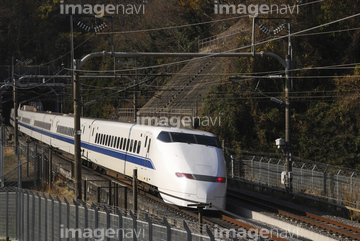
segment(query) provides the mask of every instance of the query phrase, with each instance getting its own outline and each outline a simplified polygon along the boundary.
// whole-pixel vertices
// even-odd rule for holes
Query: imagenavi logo
[[[74,15],[76,14],[95,15],[95,17],[100,18],[106,15],[120,15],[145,14],[145,5],[148,1],[144,0],[142,4],[115,4],[117,5],[111,4],[97,4],[93,5],[89,4],[64,4],[64,0],[60,0],[60,14]]]
[[[292,6],[288,4],[248,4],[250,5],[240,4],[237,5],[233,4],[225,4],[219,3],[219,0],[215,0],[214,3],[214,13],[217,14],[229,14],[248,15],[251,17],[256,17],[260,14],[279,14],[283,15],[294,14],[294,13],[298,14],[299,12],[299,6],[297,3]]]

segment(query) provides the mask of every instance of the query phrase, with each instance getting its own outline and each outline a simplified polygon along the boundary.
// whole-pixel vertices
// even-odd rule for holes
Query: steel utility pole
[[[75,183],[74,181],[75,187],[75,193],[76,199],[82,200],[82,186],[81,167],[82,163],[81,154],[81,137],[80,114],[81,105],[80,94],[80,81],[79,74],[78,70],[79,62],[78,60],[74,60],[74,71],[73,69],[74,75],[74,80],[73,84],[74,94],[74,163],[75,167],[74,174]]]
[[[15,58],[16,57],[12,56],[12,72],[13,88],[13,92],[14,112],[14,139],[15,149],[15,153],[18,159],[18,187],[21,188],[22,184],[22,168],[21,163],[19,146],[18,137],[18,103],[17,86],[17,82],[15,76],[15,71],[14,66]]]
[[[291,133],[290,126],[291,128],[290,119],[290,92],[292,88],[292,79],[290,76],[293,74],[291,73],[292,67],[292,53],[291,28],[291,22],[289,18],[283,18],[286,22],[278,27],[278,28],[272,31],[261,24],[259,26],[262,30],[268,34],[278,34],[287,24],[288,30],[288,52],[286,58],[282,61],[278,59],[281,62],[285,62],[285,64],[281,64],[285,67],[285,112],[285,146],[283,147],[285,154],[286,163],[285,188],[287,194],[290,194],[292,191],[292,162],[291,158],[292,154],[291,139]],[[255,49],[255,23],[259,23],[258,20],[266,18],[253,18],[252,31],[252,53],[256,56]],[[266,19],[271,19],[270,17]]]

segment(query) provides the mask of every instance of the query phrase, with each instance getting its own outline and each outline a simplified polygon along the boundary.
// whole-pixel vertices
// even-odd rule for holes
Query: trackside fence
[[[147,241],[151,240],[158,241],[164,240],[181,241],[187,240],[200,241],[215,240],[210,231],[207,227],[208,234],[207,236],[194,233],[191,232],[185,221],[183,224],[184,230],[176,228],[170,226],[165,218],[162,225],[152,222],[150,218],[146,215],[145,221],[138,220],[135,215],[130,211],[127,212],[114,207],[96,204],[90,204],[77,200],[69,200],[63,197],[16,188],[1,188],[0,193],[0,233],[0,237],[19,240],[34,241],[40,240],[44,241],[65,240],[100,240]]]
[[[293,158],[292,163],[293,180],[292,181],[293,192],[303,194],[308,194],[317,197],[325,198],[330,201],[356,208],[360,208],[360,173],[352,170],[339,168],[306,160],[298,159]],[[285,171],[285,159],[279,156],[253,155],[242,154],[238,152],[228,149],[229,157],[227,162],[228,172],[228,176],[237,179],[241,179],[270,187],[285,188],[281,181],[281,172]]]

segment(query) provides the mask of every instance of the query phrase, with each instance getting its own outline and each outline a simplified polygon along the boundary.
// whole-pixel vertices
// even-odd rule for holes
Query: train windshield
[[[190,134],[186,133],[170,132],[169,132],[164,131],[160,132],[157,138],[159,140],[163,142],[169,143],[172,142],[179,142],[193,144],[197,144],[209,146],[220,147],[219,143],[216,137],[202,135]]]

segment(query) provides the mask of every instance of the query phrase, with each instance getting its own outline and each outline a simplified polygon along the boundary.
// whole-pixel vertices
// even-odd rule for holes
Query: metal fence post
[[[277,175],[277,180],[281,180],[281,172],[279,171],[279,167],[281,160],[278,160],[277,165],[276,163]],[[276,186],[278,186],[277,184]],[[281,184],[281,181],[280,182]]]
[[[106,214],[106,227],[108,231],[110,228],[110,212],[106,207],[104,204],[103,208]],[[110,241],[110,238],[108,237],[107,236],[106,240]]]
[[[301,166],[300,173],[300,182],[302,186],[303,183],[303,169],[305,165],[305,163]]]
[[[330,166],[327,166],[323,173],[323,187],[325,197],[327,193],[327,188],[326,184],[327,180],[327,171],[329,167]]]
[[[35,241],[35,202],[36,198],[34,193],[31,190],[30,192],[32,196],[33,201],[32,210],[32,222],[31,220],[32,226],[32,230],[31,228],[32,232],[32,239],[29,238],[29,240],[31,240]]]
[[[59,208],[58,212],[59,218],[58,228],[59,232],[59,239],[61,240],[63,238],[65,237],[61,237],[62,231],[61,233],[62,218],[61,211],[62,207],[62,203],[59,197],[57,195],[56,198],[59,204]]]
[[[21,213],[21,239],[24,239],[25,227],[24,228],[25,224],[25,202],[24,204],[25,200],[24,195],[25,195],[23,191],[24,190],[19,191],[21,192],[21,209],[20,207]]]
[[[9,238],[9,194],[7,189],[6,192],[6,238]]]
[[[113,181],[109,180],[109,192],[108,193],[109,197],[108,201],[109,199],[109,204],[111,207],[112,203],[112,182]]]
[[[170,241],[171,241],[171,228],[165,217],[163,217],[163,221],[165,226],[166,226],[167,230],[167,239],[165,240]]]
[[[75,206],[75,229],[78,229],[79,227],[79,213],[78,204],[76,200],[74,199],[73,198],[73,203]],[[80,240],[79,239],[79,236],[77,235],[75,238],[76,241]]]
[[[135,235],[134,234],[138,233],[137,232],[137,221],[135,216],[130,209],[130,215],[133,220],[133,236],[133,241],[137,241],[137,236]],[[134,233],[135,231],[136,233]]]
[[[340,169],[337,174],[337,199],[339,199],[339,175],[341,171]]]
[[[26,220],[27,221],[26,226],[26,240],[29,240],[30,234],[30,200],[29,202],[30,195],[28,191],[27,192],[27,201],[26,205],[27,211],[26,210],[27,215]]]
[[[20,211],[19,213],[19,190],[17,189],[16,188],[15,204],[15,208],[16,224],[16,238],[18,241],[19,237],[19,219],[20,221],[19,215]]]
[[[351,194],[353,194],[353,175],[356,173],[352,172],[352,175],[350,177],[350,188],[351,192],[350,190]]]
[[[147,241],[151,241],[153,240],[152,235],[153,237],[152,232],[152,222],[147,213],[145,213],[145,218],[148,223],[149,227],[149,240]]]
[[[49,194],[49,198],[51,201],[51,216],[52,214],[51,220],[52,218],[51,224],[52,222],[51,227],[51,237],[53,241],[55,236],[54,235],[55,224],[54,226],[55,221],[55,217],[54,213],[55,214],[54,200],[51,195],[51,194]]]
[[[82,181],[84,182],[83,186],[84,184],[84,200],[86,203],[87,197],[87,180]]]
[[[95,213],[95,229],[99,228],[98,227],[98,210],[95,204],[93,203],[92,202],[91,208],[93,208]]]
[[[255,180],[254,179],[254,161],[255,157],[254,155],[251,161],[251,178],[252,176],[251,181]]]
[[[118,241],[122,241],[123,239],[124,234],[123,227],[123,222],[121,213],[117,207],[115,210],[115,211],[118,216],[118,229],[122,231],[121,234],[122,235],[119,235],[120,231],[118,234]],[[149,239],[149,241],[153,241],[151,240]],[[152,237],[151,238],[152,240]]]
[[[41,240],[41,198],[38,192],[37,195],[39,201],[38,208],[39,212],[38,216],[39,214],[38,219],[38,229],[39,227],[38,238],[37,236],[38,240]]]
[[[233,155],[230,155],[231,161],[231,177],[234,178],[234,159]]]
[[[64,202],[66,203],[66,211],[67,209],[66,214],[66,224],[67,228],[70,228],[70,205],[66,198],[64,198]],[[70,239],[68,236],[67,239],[69,241]]]
[[[187,241],[192,241],[192,238],[191,231],[186,222],[185,221],[184,219],[183,221],[183,226],[187,233]]]
[[[48,237],[48,224],[47,215],[48,217],[47,213],[48,215],[47,203],[47,199],[44,193],[43,196],[45,200],[45,205],[44,209],[45,215],[45,228],[44,226],[45,230],[45,239],[43,240],[47,241]]]
[[[316,167],[316,165],[314,165],[314,167],[312,169],[312,191],[314,188],[314,170]]]
[[[88,227],[89,229],[88,224],[88,209],[86,203],[87,202],[82,201],[82,202],[84,209],[84,214],[85,218],[84,223],[84,229],[85,231]],[[85,240],[86,241],[89,239],[86,237]]]
[[[215,238],[208,226],[206,226],[206,231],[211,241],[215,241]]]
[[[101,203],[101,187],[97,187],[97,203]]]
[[[271,157],[268,162],[268,173],[267,171],[268,175],[268,186],[272,186],[270,184],[270,167]]]
[[[259,168],[258,166],[259,170],[258,182],[261,183],[262,179],[261,173],[262,163],[261,161],[263,160],[263,157],[262,157],[259,162]]]

